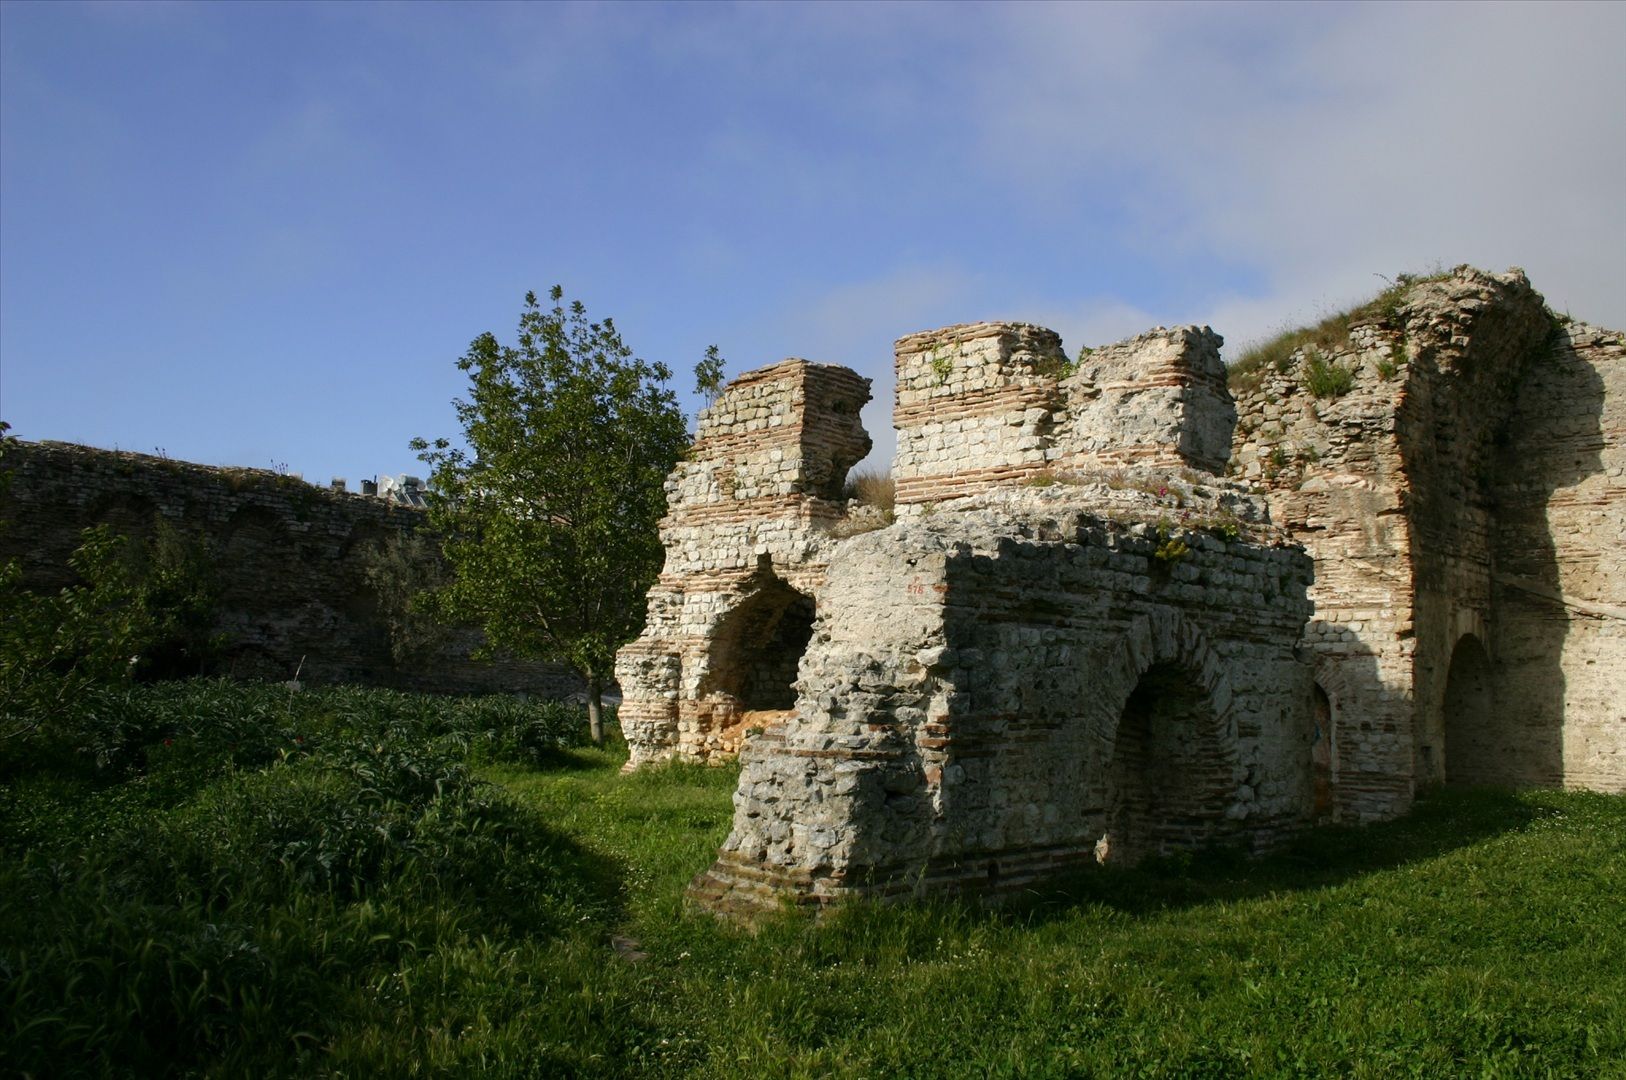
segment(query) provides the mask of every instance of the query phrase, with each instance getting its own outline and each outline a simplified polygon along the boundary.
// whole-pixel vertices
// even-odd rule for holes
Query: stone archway
[[[1235,734],[1228,715],[1230,692],[1216,658],[1195,629],[1178,619],[1148,627],[1126,644],[1126,658],[1154,658],[1141,669],[1124,699],[1111,739],[1105,773],[1105,830],[1096,848],[1097,861],[1128,865],[1147,857],[1193,848],[1215,841],[1227,826],[1227,815],[1236,799],[1237,775]]]
[[[1510,719],[1499,714],[1492,693],[1492,669],[1489,657],[1480,639],[1472,633],[1461,636],[1453,652],[1448,671],[1442,706],[1442,724],[1445,745],[1444,758],[1446,782],[1452,784],[1483,784],[1508,782],[1513,772],[1510,759],[1517,752]]]
[[[719,623],[706,658],[706,672],[700,683],[698,697],[706,704],[713,731],[720,733],[744,727],[766,726],[784,718],[795,705],[795,683],[801,658],[811,638],[815,612],[814,600],[770,572],[758,576],[751,591]]]

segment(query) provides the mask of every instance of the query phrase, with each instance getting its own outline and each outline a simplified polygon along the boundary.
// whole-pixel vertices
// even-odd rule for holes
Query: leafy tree
[[[430,515],[455,573],[452,580],[428,598],[437,615],[482,625],[490,648],[523,656],[564,659],[586,678],[592,739],[602,743],[601,693],[618,647],[637,636],[644,622],[644,597],[664,560],[657,525],[665,510],[664,480],[687,446],[686,421],[667,385],[670,369],[635,358],[610,319],[591,322],[579,300],[566,303],[555,285],[548,310],[529,292],[519,322],[517,347],[503,345],[489,332],[475,339],[457,366],[470,375],[469,397],[454,402],[467,449],[444,440],[413,439],[412,447],[431,468]]]

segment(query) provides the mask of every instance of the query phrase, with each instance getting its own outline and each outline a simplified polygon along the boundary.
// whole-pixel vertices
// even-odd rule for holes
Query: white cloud
[[[1367,5],[1307,9],[1255,8],[1013,8],[1003,24],[1009,51],[1030,58],[1027,78],[988,77],[981,86],[978,128],[994,159],[1023,154],[1035,197],[1063,202],[1081,178],[1115,175],[1132,185],[1120,208],[1123,234],[1168,259],[1216,258],[1254,267],[1264,285],[1250,295],[1218,295],[1201,315],[1235,343],[1358,299],[1382,286],[1374,275],[1467,261],[1494,270],[1521,264],[1554,304],[1597,322],[1626,326],[1626,67],[1618,62],[1626,31],[1626,5]]]

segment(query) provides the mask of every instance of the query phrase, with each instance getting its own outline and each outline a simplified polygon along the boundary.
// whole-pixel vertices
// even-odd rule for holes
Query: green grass
[[[307,696],[291,710],[297,750],[238,761],[194,749],[184,766],[173,758],[184,710],[251,715],[279,699],[207,685],[127,702],[126,719],[150,736],[136,764],[12,772],[0,793],[0,1064],[7,1072],[313,1076],[1453,1076],[1626,1076],[1626,798],[1576,793],[1437,792],[1403,822],[1319,831],[1262,862],[1218,851],[1129,871],[1090,873],[1000,910],[949,902],[897,909],[851,904],[818,922],[787,912],[748,932],[691,910],[682,889],[710,860],[729,827],[733,769],[674,766],[621,777],[624,750],[581,748],[562,731],[546,753],[465,751],[501,743],[477,734],[524,718],[431,700],[353,691]]]

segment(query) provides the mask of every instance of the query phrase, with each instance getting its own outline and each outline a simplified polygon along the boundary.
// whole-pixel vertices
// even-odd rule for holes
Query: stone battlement
[[[896,342],[897,395],[894,416],[899,441],[892,470],[900,506],[932,503],[1023,480],[1043,472],[1115,464],[1186,467],[1214,473],[1225,471],[1235,416],[1219,354],[1222,339],[1206,327],[1160,328],[1069,361],[1054,331],[1022,323],[978,323],[909,335]]]

